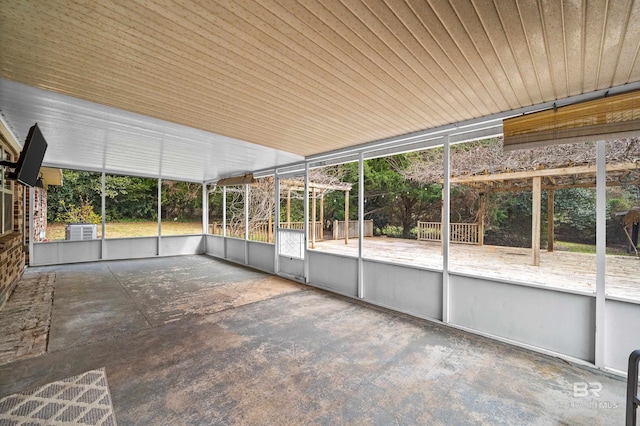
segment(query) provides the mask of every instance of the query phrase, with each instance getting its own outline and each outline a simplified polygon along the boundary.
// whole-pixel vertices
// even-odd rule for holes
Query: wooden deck
[[[572,253],[564,251],[541,252],[540,266],[531,266],[531,249],[493,246],[480,246],[461,244],[450,244],[450,271],[478,276],[584,292],[595,292],[596,268],[596,258],[594,254]],[[442,269],[441,243],[433,242],[374,237],[364,239],[364,258],[379,260],[436,269]],[[606,295],[640,301],[640,259],[626,256],[607,256],[606,271]],[[343,240],[317,242],[315,250],[353,256],[358,256],[358,239],[351,239],[346,246]]]

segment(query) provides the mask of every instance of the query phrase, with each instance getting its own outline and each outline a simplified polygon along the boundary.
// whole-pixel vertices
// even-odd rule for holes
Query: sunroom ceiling
[[[98,171],[118,174],[202,182],[304,160],[301,156],[174,123],[149,117],[5,80],[0,79],[0,111],[20,144],[24,142],[30,127],[37,122],[49,145],[44,160],[45,165],[51,167]]]
[[[631,0],[554,0],[532,1],[502,0],[346,0],[248,0],[175,2],[154,0],[136,1],[24,1],[0,0],[0,78],[243,141],[299,156],[307,156],[385,138],[525,107],[640,81],[640,2]],[[199,144],[194,141],[187,156],[216,160],[217,139],[205,139]],[[147,146],[137,149],[136,138],[122,140],[116,150],[132,149],[142,165],[145,158],[159,155]],[[7,111],[3,101],[2,110],[10,127],[18,131],[13,117],[21,114]],[[44,160],[54,163],[60,159],[47,156]],[[104,142],[92,140],[98,150]],[[132,125],[145,126],[145,119]],[[274,163],[291,160],[283,157]]]

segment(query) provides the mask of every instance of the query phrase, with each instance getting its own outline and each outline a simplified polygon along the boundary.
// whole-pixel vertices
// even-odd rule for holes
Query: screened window
[[[1,194],[0,199],[1,228],[0,229],[2,234],[8,233],[13,231],[13,182],[7,178],[7,168],[3,166],[0,166],[0,190]],[[4,149],[1,149],[0,156],[2,160],[12,161],[11,154]]]

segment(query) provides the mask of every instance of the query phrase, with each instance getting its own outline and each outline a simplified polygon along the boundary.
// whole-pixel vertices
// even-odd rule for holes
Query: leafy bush
[[[383,227],[381,231],[382,235],[394,238],[403,238],[403,226],[386,225],[388,226]],[[409,239],[417,239],[418,231],[418,227],[413,227],[410,231]]]
[[[81,198],[81,203],[80,207],[73,205],[66,206],[64,200],[60,200],[60,204],[64,211],[60,216],[61,221],[67,223],[76,223],[99,224],[102,222],[102,217],[93,211],[93,206]]]

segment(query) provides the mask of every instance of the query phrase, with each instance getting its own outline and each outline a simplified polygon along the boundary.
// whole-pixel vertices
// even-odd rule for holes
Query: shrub
[[[66,206],[64,200],[60,200],[60,204],[64,211],[61,216],[62,222],[69,223],[79,223],[98,224],[102,222],[102,217],[93,211],[93,206],[81,198],[81,203],[80,207],[73,205]]]

